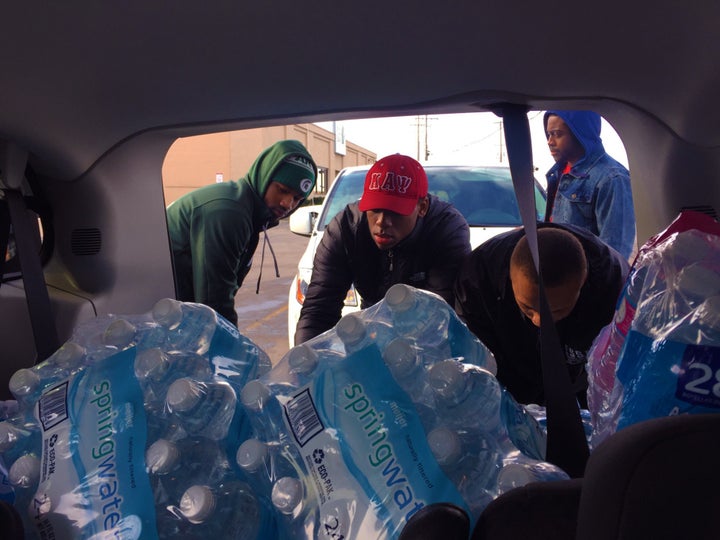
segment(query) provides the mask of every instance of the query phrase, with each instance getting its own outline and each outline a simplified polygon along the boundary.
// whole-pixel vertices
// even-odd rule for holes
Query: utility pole
[[[498,134],[499,132],[499,162],[503,164],[504,146],[504,142],[503,123],[502,121],[498,121],[497,123],[499,127]]]
[[[428,161],[430,153],[429,151],[428,144],[428,117],[429,116],[425,115],[425,161]]]
[[[417,149],[416,158],[419,162],[420,160],[420,116],[416,116],[417,136]]]
[[[423,136],[424,140],[424,159],[425,161],[429,160],[430,153],[428,141],[429,139],[429,122],[432,120],[437,119],[437,117],[429,117],[426,115],[422,116],[416,116],[417,140],[417,160],[421,162],[421,127],[425,128]]]

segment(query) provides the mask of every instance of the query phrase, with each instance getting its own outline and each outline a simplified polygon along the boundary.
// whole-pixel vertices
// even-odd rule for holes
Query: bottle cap
[[[273,505],[282,513],[287,514],[292,514],[296,507],[302,502],[303,494],[303,487],[300,479],[289,477],[282,477],[276,481],[272,488],[271,497]]]
[[[181,322],[183,315],[181,302],[170,298],[165,298],[158,301],[154,306],[152,310],[152,315],[155,321],[167,329],[172,330],[176,328]]]
[[[263,442],[257,439],[248,439],[240,445],[236,454],[236,462],[242,469],[248,472],[254,472],[260,469],[266,461],[268,453],[267,445]]]
[[[386,292],[385,301],[389,308],[394,312],[405,312],[414,306],[415,292],[410,286],[403,284],[395,284]]]
[[[147,469],[153,474],[165,474],[173,470],[178,463],[180,455],[179,450],[175,444],[165,439],[158,439],[147,449],[145,454]]]
[[[10,468],[8,475],[8,479],[11,485],[22,488],[29,488],[35,485],[39,479],[40,471],[40,462],[38,458],[31,454],[25,454],[16,460]]]
[[[360,342],[366,335],[364,323],[360,316],[355,313],[349,313],[341,318],[335,328],[338,336],[346,346],[352,346]]]
[[[241,390],[240,397],[242,404],[249,409],[256,412],[262,412],[272,395],[270,388],[259,380],[256,379],[248,382]]]
[[[68,341],[60,347],[52,357],[57,365],[66,370],[73,370],[81,365],[85,354],[85,349],[80,345],[76,343]]]
[[[141,381],[147,379],[158,381],[162,379],[167,373],[170,367],[169,361],[166,355],[160,348],[155,347],[153,348],[141,350],[137,353],[134,366],[135,375]]]
[[[306,345],[302,344],[291,349],[288,354],[288,361],[291,373],[304,374],[308,374],[315,370],[318,364],[318,355],[314,350]]]
[[[430,367],[428,371],[428,382],[435,393],[440,397],[444,399],[453,400],[459,398],[465,390],[466,384],[466,374],[461,363],[453,359],[448,359],[437,363]]]
[[[192,523],[197,524],[206,521],[212,514],[215,508],[215,497],[210,488],[204,485],[195,485],[188,488],[184,493],[180,502],[180,511],[186,519]]]
[[[135,326],[125,319],[117,319],[108,325],[103,335],[103,342],[107,345],[123,348],[129,346],[135,337],[136,330]]]
[[[32,368],[21,368],[14,373],[10,379],[8,385],[10,392],[18,399],[28,396],[35,392],[39,388],[41,381],[39,376]]]
[[[186,378],[182,378],[173,382],[168,389],[166,399],[166,403],[171,411],[177,411],[184,412],[193,408],[201,400],[201,389],[197,383],[190,379]]]
[[[411,343],[407,340],[403,338],[396,338],[388,344],[383,352],[383,358],[394,376],[399,378],[403,378],[411,374],[418,362],[417,354]]]
[[[427,438],[429,446],[438,464],[442,466],[449,465],[456,462],[460,457],[462,449],[462,445],[457,432],[444,426],[440,426],[429,432]]]

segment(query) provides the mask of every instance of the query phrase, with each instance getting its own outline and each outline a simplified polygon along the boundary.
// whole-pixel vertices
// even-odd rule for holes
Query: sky
[[[359,145],[376,153],[378,158],[397,152],[411,156],[425,163],[426,147],[430,163],[463,164],[471,163],[485,165],[507,164],[507,155],[505,151],[501,119],[492,113],[474,113],[470,114],[427,115],[427,135],[425,116],[417,116],[343,121],[346,140]],[[554,162],[548,150],[542,125],[543,111],[531,111],[529,114],[534,163],[537,169],[536,177],[543,182],[545,172],[551,168]],[[604,119],[601,130],[601,138],[608,153],[627,167],[627,156],[618,135]],[[328,131],[333,131],[332,121],[317,124]]]

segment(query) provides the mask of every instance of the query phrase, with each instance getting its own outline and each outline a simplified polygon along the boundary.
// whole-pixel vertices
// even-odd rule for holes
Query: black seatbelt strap
[[[0,196],[0,287],[2,284],[4,275],[5,263],[9,240],[10,228],[10,217],[7,202]]]
[[[15,239],[16,250],[24,283],[24,288],[36,349],[36,364],[46,359],[60,346],[49,297],[43,274],[40,255],[41,242],[37,218],[33,219],[27,209],[22,191],[27,165],[27,152],[14,143],[7,141],[0,141],[0,183],[7,205]]]
[[[538,275],[541,324],[540,328],[541,358],[547,417],[547,461],[559,466],[573,478],[582,477],[589,454],[589,450],[583,427],[577,400],[571,384],[565,357],[547,300],[541,272],[537,236],[537,223],[530,129],[525,106],[508,104],[501,107],[509,162],[514,186],[525,231]]]
[[[5,196],[8,203],[15,238],[16,248],[24,283],[24,287],[37,353],[36,364],[48,358],[59,346],[59,342],[49,298],[40,260],[40,243],[39,230],[36,222],[31,219],[26,207],[22,194],[15,190],[5,190]]]

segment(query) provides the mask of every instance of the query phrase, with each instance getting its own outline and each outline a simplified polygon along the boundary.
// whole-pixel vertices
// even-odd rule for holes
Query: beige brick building
[[[236,180],[246,174],[249,168],[260,152],[277,141],[285,139],[296,139],[303,143],[315,160],[320,172],[314,194],[324,194],[340,169],[345,167],[375,163],[377,154],[345,140],[337,146],[335,134],[314,124],[288,125],[211,134],[178,139],[169,150],[162,169],[166,205],[170,203],[186,193],[204,185],[222,181]]]

